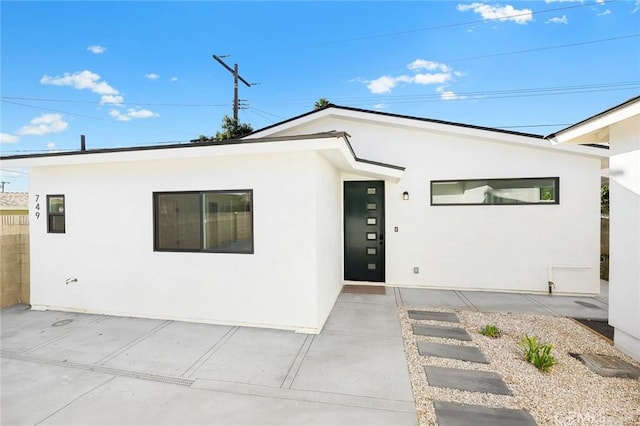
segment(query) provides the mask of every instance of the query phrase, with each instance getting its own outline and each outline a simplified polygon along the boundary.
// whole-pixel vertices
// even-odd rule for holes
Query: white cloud
[[[454,70],[449,66],[443,63],[421,59],[417,59],[407,65],[407,68],[415,73],[414,75],[405,75],[391,76],[387,75],[379,77],[373,80],[366,80],[359,78],[352,80],[358,82],[367,84],[367,87],[372,94],[380,94],[389,93],[400,83],[425,85],[436,84],[442,84],[453,79],[454,75],[459,77],[464,74]],[[421,72],[418,71],[440,71],[435,73]]]
[[[31,120],[29,125],[23,127],[17,131],[18,134],[25,135],[36,135],[40,136],[52,133],[58,133],[67,129],[68,123],[65,122],[61,114],[56,113],[52,114],[44,114]]]
[[[440,84],[446,82],[452,78],[450,73],[438,73],[434,74],[416,74],[413,81],[417,84],[425,85],[432,84]]]
[[[173,82],[178,81],[178,78],[174,76],[175,77],[171,77],[170,81]]]
[[[450,71],[450,67],[445,64],[437,62],[420,59],[417,59],[411,63],[407,67],[412,71],[424,69],[430,71],[438,70],[445,73]]]
[[[640,10],[640,0],[637,0],[635,3],[635,8],[630,12],[633,14],[634,14]]]
[[[124,102],[124,100],[123,96],[119,95],[102,95],[101,98],[100,104],[103,105],[105,104],[120,105]]]
[[[477,2],[470,4],[460,4],[457,6],[457,10],[462,11],[468,11],[470,10],[480,15],[485,20],[513,21],[518,24],[526,24],[533,20],[533,13],[531,9],[515,9],[512,5],[498,6],[494,6],[487,4]]]
[[[158,74],[154,73],[149,73],[144,75],[144,78],[151,80],[156,80],[160,78],[160,76]]]
[[[14,143],[18,141],[20,139],[17,136],[5,133],[0,133],[0,143],[4,144],[7,143]]]
[[[442,100],[453,100],[466,99],[466,96],[460,95],[457,94],[452,91],[447,91],[444,87],[440,87],[435,90],[442,96],[440,96]]]
[[[105,52],[106,51],[106,47],[99,45],[92,45],[88,47],[87,50],[95,54],[101,54]]]
[[[367,87],[371,93],[375,94],[390,93],[393,88],[397,85],[398,79],[388,76],[382,76],[377,79],[370,81]]]
[[[105,81],[101,81],[101,76],[88,70],[83,71],[71,74],[66,72],[62,77],[52,77],[45,75],[41,78],[40,83],[46,85],[69,86],[79,90],[87,89],[97,94],[104,95],[115,95],[119,94],[119,91],[112,87]]]
[[[561,16],[563,17],[554,17],[547,20],[546,23],[569,24],[568,23],[568,19],[566,15]]]
[[[129,108],[126,112],[123,113],[117,110],[113,109],[109,111],[109,115],[119,121],[129,121],[135,118],[154,118],[160,115],[149,110],[143,109],[137,110],[133,108]]]
[[[608,15],[612,13],[609,9],[606,9],[605,11],[598,14],[598,16],[603,16]]]
[[[54,142],[49,142],[47,145],[47,149],[51,150],[55,150],[56,146]]]
[[[583,0],[545,0],[545,3],[559,3],[578,2],[582,3],[585,1]],[[603,1],[601,0],[597,0],[597,2]]]
[[[383,102],[381,102],[374,105],[373,106],[374,109],[377,110],[382,110],[386,109],[388,105]]]

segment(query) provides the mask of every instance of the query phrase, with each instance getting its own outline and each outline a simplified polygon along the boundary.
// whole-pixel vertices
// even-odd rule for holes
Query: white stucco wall
[[[609,322],[615,329],[614,344],[628,354],[640,360],[640,275],[640,117],[636,117],[609,126],[611,151],[610,164],[610,241]]]
[[[309,133],[334,129],[348,131],[352,145],[358,157],[406,167],[404,177],[397,184],[386,182],[386,285],[491,290],[546,293],[548,289],[548,267],[554,265],[576,266],[580,268],[555,268],[552,273],[556,293],[595,294],[599,292],[599,265],[600,159],[568,153],[561,150],[536,148],[550,145],[547,141],[506,135],[499,141],[493,132],[465,131],[456,133],[443,131],[428,131],[397,125],[381,125],[368,121],[332,117],[315,121],[290,130],[292,134]],[[551,177],[560,177],[560,205],[452,206],[430,206],[430,181],[452,179]],[[410,192],[410,201],[401,200],[403,191]],[[515,139],[526,139],[526,143],[514,143]],[[414,274],[413,267],[419,267],[419,274]]]
[[[318,322],[324,324],[342,288],[342,213],[340,172],[336,169],[325,159],[320,154],[316,158],[316,177],[314,190],[316,198],[315,209],[315,216],[317,239],[316,261],[317,265],[316,273],[318,294],[317,301],[317,308]]]
[[[31,168],[30,181],[30,211],[35,212],[35,197],[39,194],[42,216],[31,220],[31,301],[35,309],[54,309],[242,325],[250,325],[318,332],[337,296],[335,279],[339,277],[339,263],[323,254],[326,250],[339,248],[340,236],[328,236],[321,233],[323,226],[334,226],[339,219],[336,171],[315,151],[304,152],[110,163]],[[153,191],[231,190],[253,189],[254,254],[153,252]],[[48,234],[46,228],[45,199],[47,194],[64,194],[66,205],[66,234]],[[317,222],[317,218],[323,209],[319,202],[334,210]],[[335,185],[324,187],[317,194],[314,189],[326,178]],[[322,293],[322,300],[318,301],[319,287],[331,286]],[[77,283],[65,284],[67,279],[77,279]]]

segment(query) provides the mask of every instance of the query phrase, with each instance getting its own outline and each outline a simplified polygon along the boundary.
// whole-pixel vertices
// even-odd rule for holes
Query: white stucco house
[[[640,360],[640,95],[548,137],[555,144],[607,143],[610,147],[609,170],[610,218],[610,258],[609,281],[609,324],[614,327],[614,342],[616,346],[636,359]]]
[[[31,301],[33,309],[51,309],[288,329],[310,333],[319,333],[344,283],[394,286],[568,294],[599,294],[600,170],[608,155],[604,148],[571,144],[553,144],[542,136],[330,105],[258,131],[238,141],[93,150],[3,157],[3,168],[30,167],[31,256]]]

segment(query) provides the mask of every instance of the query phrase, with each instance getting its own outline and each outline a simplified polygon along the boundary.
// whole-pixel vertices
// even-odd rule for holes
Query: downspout
[[[555,288],[555,284],[553,280],[553,268],[559,269],[557,268],[568,269],[591,269],[591,266],[577,265],[548,265],[548,294],[552,296],[552,293]]]

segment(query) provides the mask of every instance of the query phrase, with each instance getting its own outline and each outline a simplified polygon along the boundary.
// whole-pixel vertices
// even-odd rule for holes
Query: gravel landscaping
[[[485,313],[465,311],[455,311],[463,327],[468,331],[472,338],[470,342],[434,337],[414,336],[411,324],[426,324],[452,327],[452,323],[409,319],[407,310],[424,308],[400,307],[399,311],[406,356],[420,425],[436,425],[436,419],[433,404],[434,400],[507,408],[523,409],[529,412],[539,425],[640,425],[640,380],[624,378],[603,377],[592,371],[569,353],[606,355],[614,356],[639,368],[639,363],[614,348],[610,342],[572,319],[559,317],[501,313]],[[513,396],[470,392],[429,386],[424,370],[425,366],[447,367],[496,372],[501,375],[504,381],[513,392]],[[478,347],[485,355],[490,364],[482,364],[418,355],[417,341],[424,341]],[[524,335],[538,337],[539,342],[553,344],[552,354],[559,363],[549,372],[543,373],[523,359],[523,352],[519,344]],[[496,325],[502,334],[499,338],[484,337],[479,331],[487,324]],[[447,312],[441,309],[432,310]]]

